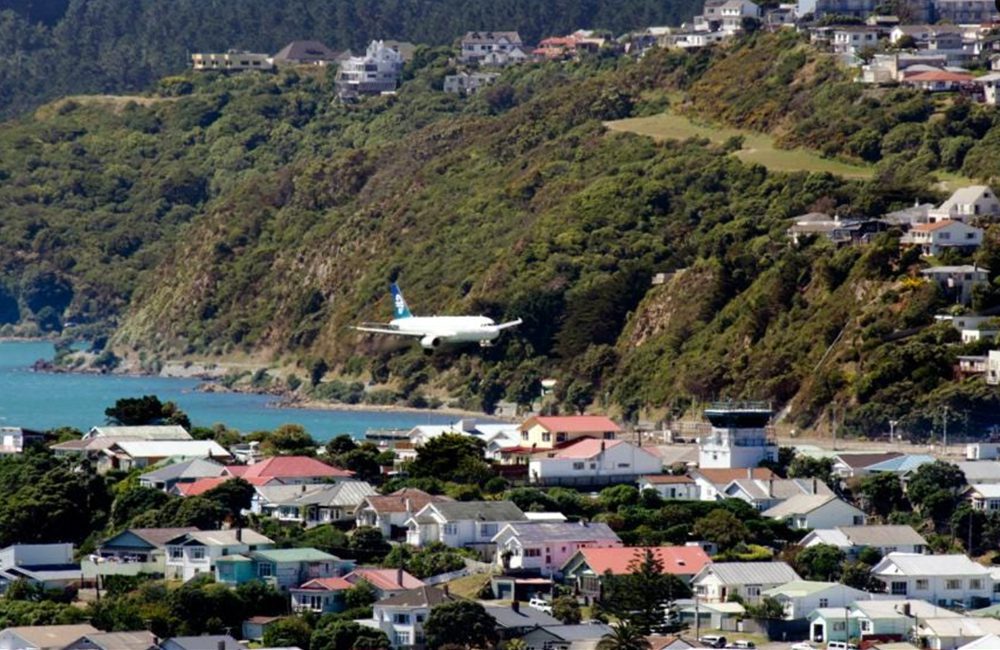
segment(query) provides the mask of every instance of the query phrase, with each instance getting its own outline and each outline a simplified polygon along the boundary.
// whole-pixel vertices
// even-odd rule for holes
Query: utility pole
[[[946,405],[942,407],[943,446],[944,448],[944,454],[947,455],[948,439],[947,427],[948,423],[948,406]]]
[[[895,428],[898,423],[898,420],[889,420],[890,432],[890,445],[894,443],[895,437]]]

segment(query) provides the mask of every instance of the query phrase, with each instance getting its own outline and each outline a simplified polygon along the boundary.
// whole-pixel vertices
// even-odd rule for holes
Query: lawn
[[[675,139],[704,138],[719,144],[734,136],[743,136],[743,148],[735,154],[743,161],[761,164],[772,171],[787,172],[797,171],[828,172],[848,178],[871,178],[874,170],[868,166],[856,165],[821,157],[818,153],[805,149],[780,149],[775,146],[774,139],[768,135],[740,129],[697,123],[686,117],[670,113],[664,113],[656,116],[625,119],[605,123],[606,127],[615,131],[631,132],[659,139]]]

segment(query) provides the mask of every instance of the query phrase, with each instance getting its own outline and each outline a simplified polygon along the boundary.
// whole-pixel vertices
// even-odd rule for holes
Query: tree
[[[955,494],[966,484],[965,477],[962,471],[956,465],[939,460],[930,463],[926,463],[918,467],[908,481],[907,486],[907,495],[911,503],[915,506],[922,509],[926,506],[926,500],[932,494],[942,490]]]
[[[309,373],[310,381],[313,386],[316,386],[320,384],[323,378],[329,369],[329,367],[325,360],[320,358],[314,360],[309,367]]]
[[[710,541],[718,545],[720,551],[726,551],[741,543],[745,543],[750,537],[746,527],[742,521],[728,510],[718,508],[713,510],[703,517],[695,521],[692,533],[697,537]]]
[[[372,585],[366,580],[361,580],[356,583],[352,588],[347,590],[344,595],[345,603],[349,609],[355,609],[369,606],[378,600],[377,593]]]
[[[770,596],[764,596],[759,603],[753,604],[745,604],[744,606],[748,615],[752,618],[756,619],[775,620],[784,618],[786,614],[785,609],[781,602]]]
[[[666,572],[662,560],[649,549],[641,553],[636,552],[628,565],[627,572],[622,575],[605,574],[603,578],[603,593],[600,605],[602,610],[612,614],[643,633],[658,633],[671,631],[670,624],[665,621],[665,613],[675,599],[689,597],[690,591],[686,584],[675,576]]]
[[[255,490],[252,484],[238,477],[224,482],[205,492],[201,496],[216,503],[228,516],[233,522],[238,524],[242,523],[242,511],[249,509]]]
[[[872,567],[864,562],[858,561],[846,562],[842,568],[840,581],[846,585],[858,589],[875,593],[884,592],[884,585],[872,576]]]
[[[908,509],[907,504],[898,475],[888,472],[878,472],[862,479],[859,488],[859,493],[862,506],[868,513],[885,518],[894,512]]]
[[[622,621],[611,627],[611,631],[602,636],[601,640],[597,643],[597,650],[650,650],[651,645],[645,634],[635,627],[626,621]]]
[[[285,424],[280,426],[272,432],[251,434],[248,439],[258,438],[261,442],[260,449],[266,455],[312,455],[316,452],[317,443],[301,425],[293,424]]]
[[[827,581],[837,580],[841,572],[841,565],[845,559],[845,553],[836,546],[825,544],[819,544],[803,549],[796,557],[796,568],[800,575],[808,580]]]
[[[424,625],[424,630],[427,642],[433,650],[447,644],[452,644],[470,648],[485,648],[496,642],[496,621],[479,602],[465,600],[454,600],[433,607]]]
[[[106,409],[105,414],[109,423],[117,425],[128,426],[159,424],[177,424],[190,430],[191,425],[187,415],[172,402],[163,403],[154,395],[147,395],[139,398],[123,398],[116,401],[115,405]]]
[[[562,596],[555,598],[552,602],[552,615],[564,624],[578,624],[581,620],[581,609],[576,599],[570,596]]]
[[[279,619],[266,627],[263,634],[263,642],[265,646],[273,648],[282,647],[286,648],[291,647],[308,648],[313,630],[303,618],[298,616],[290,616]]]
[[[321,624],[313,633],[309,641],[308,647],[312,650],[387,650],[390,646],[389,640],[383,631],[362,626],[350,620],[334,620],[326,624]]]
[[[788,478],[814,478],[819,480],[831,487],[835,487],[836,480],[833,471],[833,462],[832,458],[817,458],[801,455],[797,455],[790,464],[788,470]]]
[[[377,528],[363,526],[354,530],[348,541],[348,547],[358,560],[365,562],[372,562],[381,561],[389,552],[391,548]]]
[[[410,475],[416,477],[432,477],[462,483],[473,483],[482,484],[494,475],[484,460],[485,442],[475,437],[457,434],[445,434],[431,439],[418,448],[416,457],[410,466]]]

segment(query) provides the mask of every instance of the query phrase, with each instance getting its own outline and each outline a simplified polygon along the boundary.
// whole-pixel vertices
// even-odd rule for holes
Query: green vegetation
[[[948,303],[930,285],[914,280],[921,260],[898,246],[898,230],[883,234],[867,247],[835,248],[822,240],[791,248],[783,237],[790,217],[812,210],[869,216],[942,196],[931,189],[938,170],[988,178],[996,140],[993,114],[957,100],[942,106],[908,90],[866,90],[792,34],[756,34],[730,47],[697,53],[655,52],[639,61],[597,56],[577,62],[525,66],[505,71],[497,84],[469,100],[440,93],[442,77],[451,70],[446,48],[420,48],[399,94],[346,105],[335,102],[329,74],[312,70],[224,77],[191,74],[162,80],[150,102],[64,101],[0,129],[0,259],[0,310],[8,332],[57,331],[73,320],[79,336],[113,333],[108,346],[124,363],[155,370],[166,357],[253,358],[294,371],[281,383],[267,371],[246,374],[251,386],[265,391],[285,384],[311,399],[353,403],[456,406],[491,411],[500,399],[531,405],[543,376],[559,379],[549,411],[577,412],[594,407],[625,416],[677,414],[716,397],[764,398],[790,405],[789,420],[801,428],[827,425],[831,407],[852,407],[838,424],[847,434],[880,434],[894,418],[911,436],[923,439],[940,429],[941,407],[950,407],[952,432],[980,433],[1000,404],[996,391],[975,380],[952,380],[954,356],[972,351],[931,317]],[[475,313],[526,321],[491,350],[447,349],[427,355],[412,345],[348,332],[350,323],[387,318],[386,284],[399,279],[417,311]],[[656,141],[631,133],[609,133],[602,124],[661,113],[667,106],[675,116],[729,124],[743,130],[723,137],[682,129],[683,141]],[[875,175],[845,180],[826,172],[777,173],[729,155],[744,145],[762,152],[765,140],[774,156],[808,154],[793,147],[810,147],[828,158],[789,163],[805,167],[851,159]],[[483,491],[489,476],[473,461],[412,474],[426,481],[476,482]],[[339,461],[372,473],[378,456],[369,448]],[[1000,238],[993,232],[979,263],[998,258]],[[1000,305],[1000,289],[977,295],[977,307]],[[666,285],[650,287],[652,274],[675,271]],[[865,148],[854,136],[866,128],[878,131]]]

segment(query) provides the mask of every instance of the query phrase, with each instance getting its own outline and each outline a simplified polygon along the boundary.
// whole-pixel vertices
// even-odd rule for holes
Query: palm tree
[[[635,627],[626,621],[621,621],[615,625],[613,625],[611,631],[603,636],[597,645],[597,650],[651,650],[651,645],[648,639]]]

